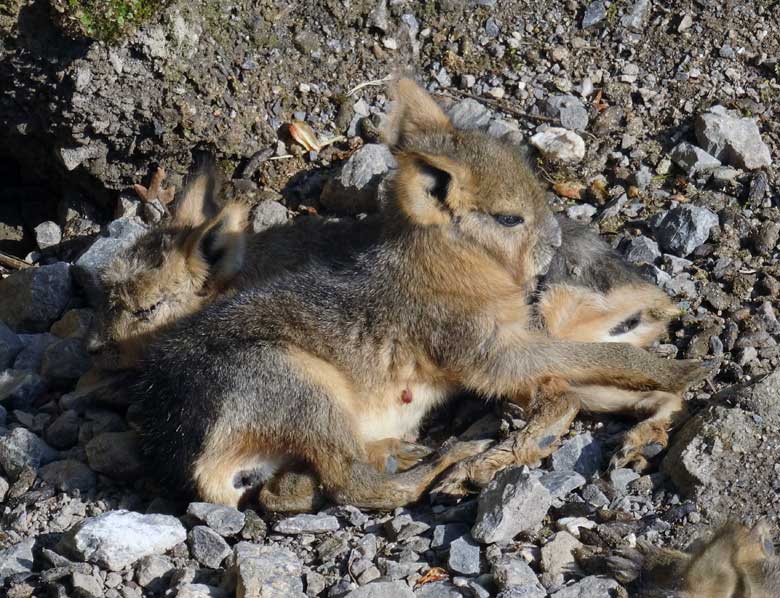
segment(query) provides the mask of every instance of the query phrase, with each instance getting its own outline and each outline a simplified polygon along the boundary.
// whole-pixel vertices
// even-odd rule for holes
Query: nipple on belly
[[[401,402],[405,404],[409,404],[411,403],[413,398],[411,390],[407,388],[406,388],[402,391],[401,396]]]

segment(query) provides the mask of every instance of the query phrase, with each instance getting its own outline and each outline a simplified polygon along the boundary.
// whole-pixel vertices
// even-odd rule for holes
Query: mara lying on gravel
[[[180,488],[191,488],[207,501],[236,505],[254,481],[264,482],[259,500],[269,510],[307,510],[319,488],[333,500],[365,507],[390,508],[415,501],[438,474],[455,462],[483,450],[482,443],[457,443],[427,462],[395,475],[381,471],[388,456],[395,453],[429,410],[463,387],[483,395],[522,402],[532,411],[531,424],[518,435],[516,447],[471,463],[473,478],[491,477],[499,467],[548,454],[581,406],[601,411],[625,410],[654,393],[679,393],[705,372],[699,363],[663,360],[627,343],[562,341],[534,328],[532,310],[524,300],[550,259],[550,243],[543,233],[552,217],[542,192],[513,147],[480,132],[456,130],[433,100],[409,80],[401,80],[389,141],[399,161],[391,205],[383,217],[377,239],[341,261],[318,256],[257,288],[241,292],[173,325],[153,340],[131,393],[143,405],[142,446],[161,478]]]

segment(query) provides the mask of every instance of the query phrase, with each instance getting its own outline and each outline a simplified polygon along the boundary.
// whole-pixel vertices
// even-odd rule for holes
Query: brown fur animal
[[[541,396],[537,389],[547,390],[550,405],[572,402],[562,390],[572,385],[611,385],[629,390],[679,392],[702,373],[698,362],[663,360],[629,344],[564,342],[532,330],[525,297],[548,255],[539,228],[551,217],[543,193],[511,146],[478,132],[456,130],[432,98],[408,79],[398,83],[398,99],[390,141],[399,163],[390,206],[377,241],[340,263],[318,258],[253,290],[241,292],[175,325],[154,342],[132,393],[143,405],[142,446],[160,476],[180,488],[191,488],[207,501],[236,505],[246,489],[235,483],[242,471],[259,471],[265,481],[259,500],[270,510],[300,510],[310,506],[312,489],[317,483],[332,500],[362,507],[388,509],[417,500],[435,477],[457,460],[482,450],[483,445],[459,443],[433,461],[399,474],[385,474],[372,466],[405,435],[415,431],[425,414],[463,387],[489,397],[510,399]],[[278,473],[292,469],[293,484],[280,484]]]
[[[764,520],[751,528],[733,522],[721,527],[708,541],[700,541],[688,552],[659,548],[643,541],[635,549],[621,549],[607,559],[607,565],[612,575],[622,583],[631,585],[636,591],[633,595],[646,598],[775,598],[780,595],[780,561],[774,553],[770,525]]]

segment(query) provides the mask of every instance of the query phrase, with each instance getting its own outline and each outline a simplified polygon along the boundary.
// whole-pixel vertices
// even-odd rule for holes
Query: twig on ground
[[[498,110],[519,118],[521,118],[554,124],[560,124],[560,119],[539,115],[532,114],[510,106],[505,103],[498,100],[487,98],[461,90],[453,89],[439,94],[455,98],[452,93],[465,97],[471,98],[488,105]]]
[[[392,80],[392,75],[388,75],[381,79],[366,81],[359,84],[346,93],[346,97],[351,97],[355,93],[360,90],[367,87],[374,86],[380,86]]]
[[[23,269],[31,267],[31,264],[17,258],[6,253],[0,252],[0,265],[12,269]]]

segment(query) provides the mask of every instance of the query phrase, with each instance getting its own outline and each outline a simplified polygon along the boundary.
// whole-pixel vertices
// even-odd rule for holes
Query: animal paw
[[[385,464],[385,471],[388,473],[395,473],[401,471],[405,471],[413,467],[420,461],[435,452],[428,447],[420,444],[398,440],[396,444],[387,456]]]
[[[650,423],[642,423],[631,429],[627,434],[621,449],[614,454],[610,461],[610,468],[614,469],[630,467],[639,473],[648,468],[648,461],[663,452],[668,443],[668,435],[664,427]]]

